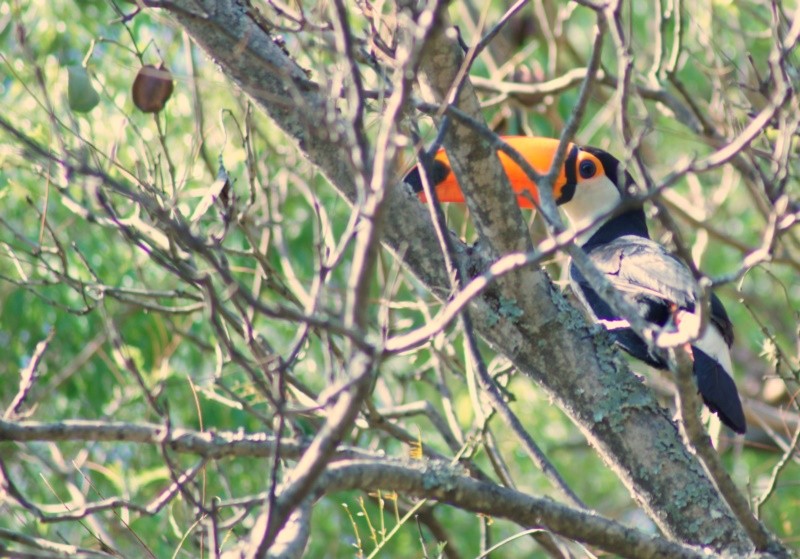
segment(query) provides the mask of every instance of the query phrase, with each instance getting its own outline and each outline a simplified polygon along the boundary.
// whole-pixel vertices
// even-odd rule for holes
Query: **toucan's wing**
[[[625,235],[605,244],[596,247],[589,252],[589,256],[597,268],[604,273],[614,287],[628,296],[638,298],[654,298],[693,312],[696,300],[696,282],[685,265],[658,243],[646,238],[630,235]]]
[[[673,317],[677,323],[682,310],[687,318],[694,315],[697,298],[697,285],[687,267],[661,245],[647,238],[625,235],[590,250],[589,257],[610,283],[636,305],[644,318],[661,326]],[[733,342],[732,324],[720,300],[712,294],[710,304],[710,322],[705,334],[692,345],[694,372],[701,396],[710,409],[718,414],[723,422],[738,433],[745,433],[746,423],[738,392],[731,376],[728,348]],[[664,367],[662,359],[651,352],[644,342],[627,327],[610,332],[622,347],[631,354],[653,365]],[[573,267],[572,274],[584,301],[600,320],[611,321],[618,318],[609,307],[594,291],[579,272]]]
[[[590,258],[616,288],[637,301],[652,298],[663,301],[666,305],[693,312],[697,301],[697,285],[691,273],[684,263],[670,253],[661,245],[649,239],[636,236],[623,236],[609,243],[594,248],[589,254]],[[732,345],[734,336],[732,324],[722,303],[713,292],[710,299],[710,319],[719,330],[728,346]]]

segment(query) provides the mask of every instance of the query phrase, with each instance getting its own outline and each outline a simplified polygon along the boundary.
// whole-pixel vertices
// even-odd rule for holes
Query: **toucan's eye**
[[[597,167],[593,161],[587,159],[580,162],[579,167],[579,172],[581,177],[585,179],[591,178],[595,175],[597,171]]]

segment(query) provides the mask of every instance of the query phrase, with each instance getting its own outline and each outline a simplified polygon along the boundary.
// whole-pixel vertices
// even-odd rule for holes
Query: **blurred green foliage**
[[[124,2],[33,0],[0,4],[0,102],[5,117],[35,142],[94,164],[131,188],[157,188],[173,198],[177,213],[188,218],[216,174],[218,157],[224,162],[240,204],[256,193],[253,221],[271,234],[259,240],[234,227],[224,242],[229,265],[242,285],[255,285],[254,241],[269,244],[265,265],[273,272],[254,293],[260,301],[304,310],[291,293],[312,287],[327,243],[335,245],[347,231],[350,209],[280,133],[166,18],[151,10],[125,20],[135,7]],[[36,420],[95,419],[134,422],[160,422],[122,357],[129,358],[177,428],[274,432],[274,410],[255,388],[247,372],[233,360],[220,364],[214,350],[217,330],[197,292],[125,239],[104,217],[96,196],[97,183],[26,154],[18,140],[4,133],[0,146],[0,400],[6,406],[16,394],[20,369],[28,363],[38,342],[55,330],[30,399],[29,417]],[[0,444],[3,459],[19,488],[35,503],[60,503],[78,489],[92,502],[118,494],[144,506],[172,481],[160,448],[126,443]],[[749,105],[737,85],[748,73],[747,53],[763,76],[770,47],[768,4],[717,1],[690,7],[677,74],[698,100],[743,125]],[[778,262],[760,266],[719,290],[737,327],[736,359],[741,390],[751,399],[761,397],[761,380],[791,366],[765,349],[771,343],[796,360],[800,290],[796,268]],[[180,496],[155,515],[109,510],[84,523],[43,524],[10,503],[0,503],[0,527],[94,548],[107,539],[123,556],[199,556],[207,543],[196,529],[192,505]],[[635,525],[649,525],[617,477],[604,466],[568,418],[526,379],[505,370],[497,360],[517,414],[572,487],[593,509]],[[433,369],[442,366],[461,428],[475,441],[473,404],[465,387],[461,336],[451,330],[423,349],[384,362],[375,406],[428,400],[442,412],[441,386]],[[315,510],[308,557],[350,557],[373,550],[368,524],[395,526],[391,505],[382,511],[373,497],[350,491],[322,499]],[[765,225],[737,174],[720,169],[681,181],[673,191],[714,228],[753,248],[760,243]],[[439,304],[385,252],[374,282],[370,324],[376,337],[388,305],[389,328],[399,330],[421,325]],[[707,154],[713,149],[653,104],[631,106],[631,124],[646,133],[643,145],[649,172],[656,181],[671,171],[679,159]],[[271,460],[235,458],[208,463],[197,480],[207,501],[257,494],[268,487]],[[486,120],[505,118],[501,132],[557,135],[575,103],[576,89],[534,107],[487,107]],[[302,343],[292,373],[316,394],[327,387],[344,341],[316,331]],[[724,460],[740,486],[760,495],[781,453],[763,439],[729,449]],[[765,522],[785,540],[797,544],[800,468],[792,461],[778,478],[777,489],[762,511]],[[165,63],[176,78],[175,92],[161,116],[137,113],[130,99],[130,85],[140,65]],[[713,279],[740,267],[743,253],[680,219],[685,241]],[[555,62],[560,71],[580,66],[590,53],[594,17],[587,9],[570,7]],[[596,87],[579,140],[619,153],[623,144],[608,107],[612,90]],[[629,2],[624,15],[632,35],[636,76],[647,76],[654,63],[652,5]],[[556,496],[495,418],[489,425],[521,491]],[[463,557],[478,554],[480,517],[437,505],[432,513],[449,532]],[[320,81],[329,76],[332,57],[324,40],[286,33],[287,49]],[[67,67],[84,64],[100,103],[85,115],[70,111],[67,95]],[[256,314],[252,328],[284,358],[297,340],[298,323]],[[336,317],[346,291],[350,253],[347,249],[323,288],[319,304]],[[417,524],[412,519],[389,543],[379,557],[423,556]],[[525,56],[516,64],[536,76],[548,75],[549,49],[535,34],[524,38]],[[406,456],[409,447],[376,430],[361,429],[350,442],[395,456]],[[404,428],[447,457],[453,455],[425,417],[402,420]],[[521,538],[503,548],[502,557],[528,557],[543,553],[529,538]],[[477,39],[461,7],[451,13],[468,44]],[[511,522],[497,521],[490,526],[494,543],[519,531]],[[312,437],[317,421],[300,416],[293,426],[298,436]],[[609,72],[617,73],[617,52],[607,43],[602,61]],[[468,219],[452,209],[452,225],[469,239]],[[209,238],[219,227],[213,211],[198,226]],[[143,309],[135,290],[164,293]],[[114,201],[124,218],[138,211],[131,202]],[[491,472],[487,456],[476,448],[475,464]],[[487,20],[497,20],[506,5],[493,2]],[[491,77],[492,68],[479,59],[473,73]],[[224,537],[242,536],[251,525],[245,520]],[[170,455],[176,466],[191,467],[193,457]],[[376,87],[380,79],[365,69],[369,84]],[[430,554],[436,540],[424,532]],[[664,36],[670,36],[675,22],[666,22]],[[422,121],[423,135],[430,140],[429,123]],[[556,278],[563,258],[550,267]],[[67,269],[72,282],[54,272]],[[92,215],[81,215],[74,207],[88,208]],[[253,407],[249,413],[233,396]],[[722,62],[719,74],[708,69]]]

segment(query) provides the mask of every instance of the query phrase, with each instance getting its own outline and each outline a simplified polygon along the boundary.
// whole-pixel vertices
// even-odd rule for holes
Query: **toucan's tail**
[[[694,367],[694,373],[702,399],[708,408],[717,413],[721,421],[737,433],[744,434],[746,430],[746,423],[742,406],[737,389],[732,378],[718,362],[697,347],[693,345]]]

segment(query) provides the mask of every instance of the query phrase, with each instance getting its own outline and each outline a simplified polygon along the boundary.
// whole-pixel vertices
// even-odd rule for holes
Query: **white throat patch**
[[[597,223],[600,217],[614,210],[621,201],[620,193],[612,181],[604,173],[594,178],[580,181],[577,185],[575,193],[572,199],[561,206],[568,218],[573,229],[579,230],[591,226],[590,230],[582,235],[586,240],[603,223]]]

